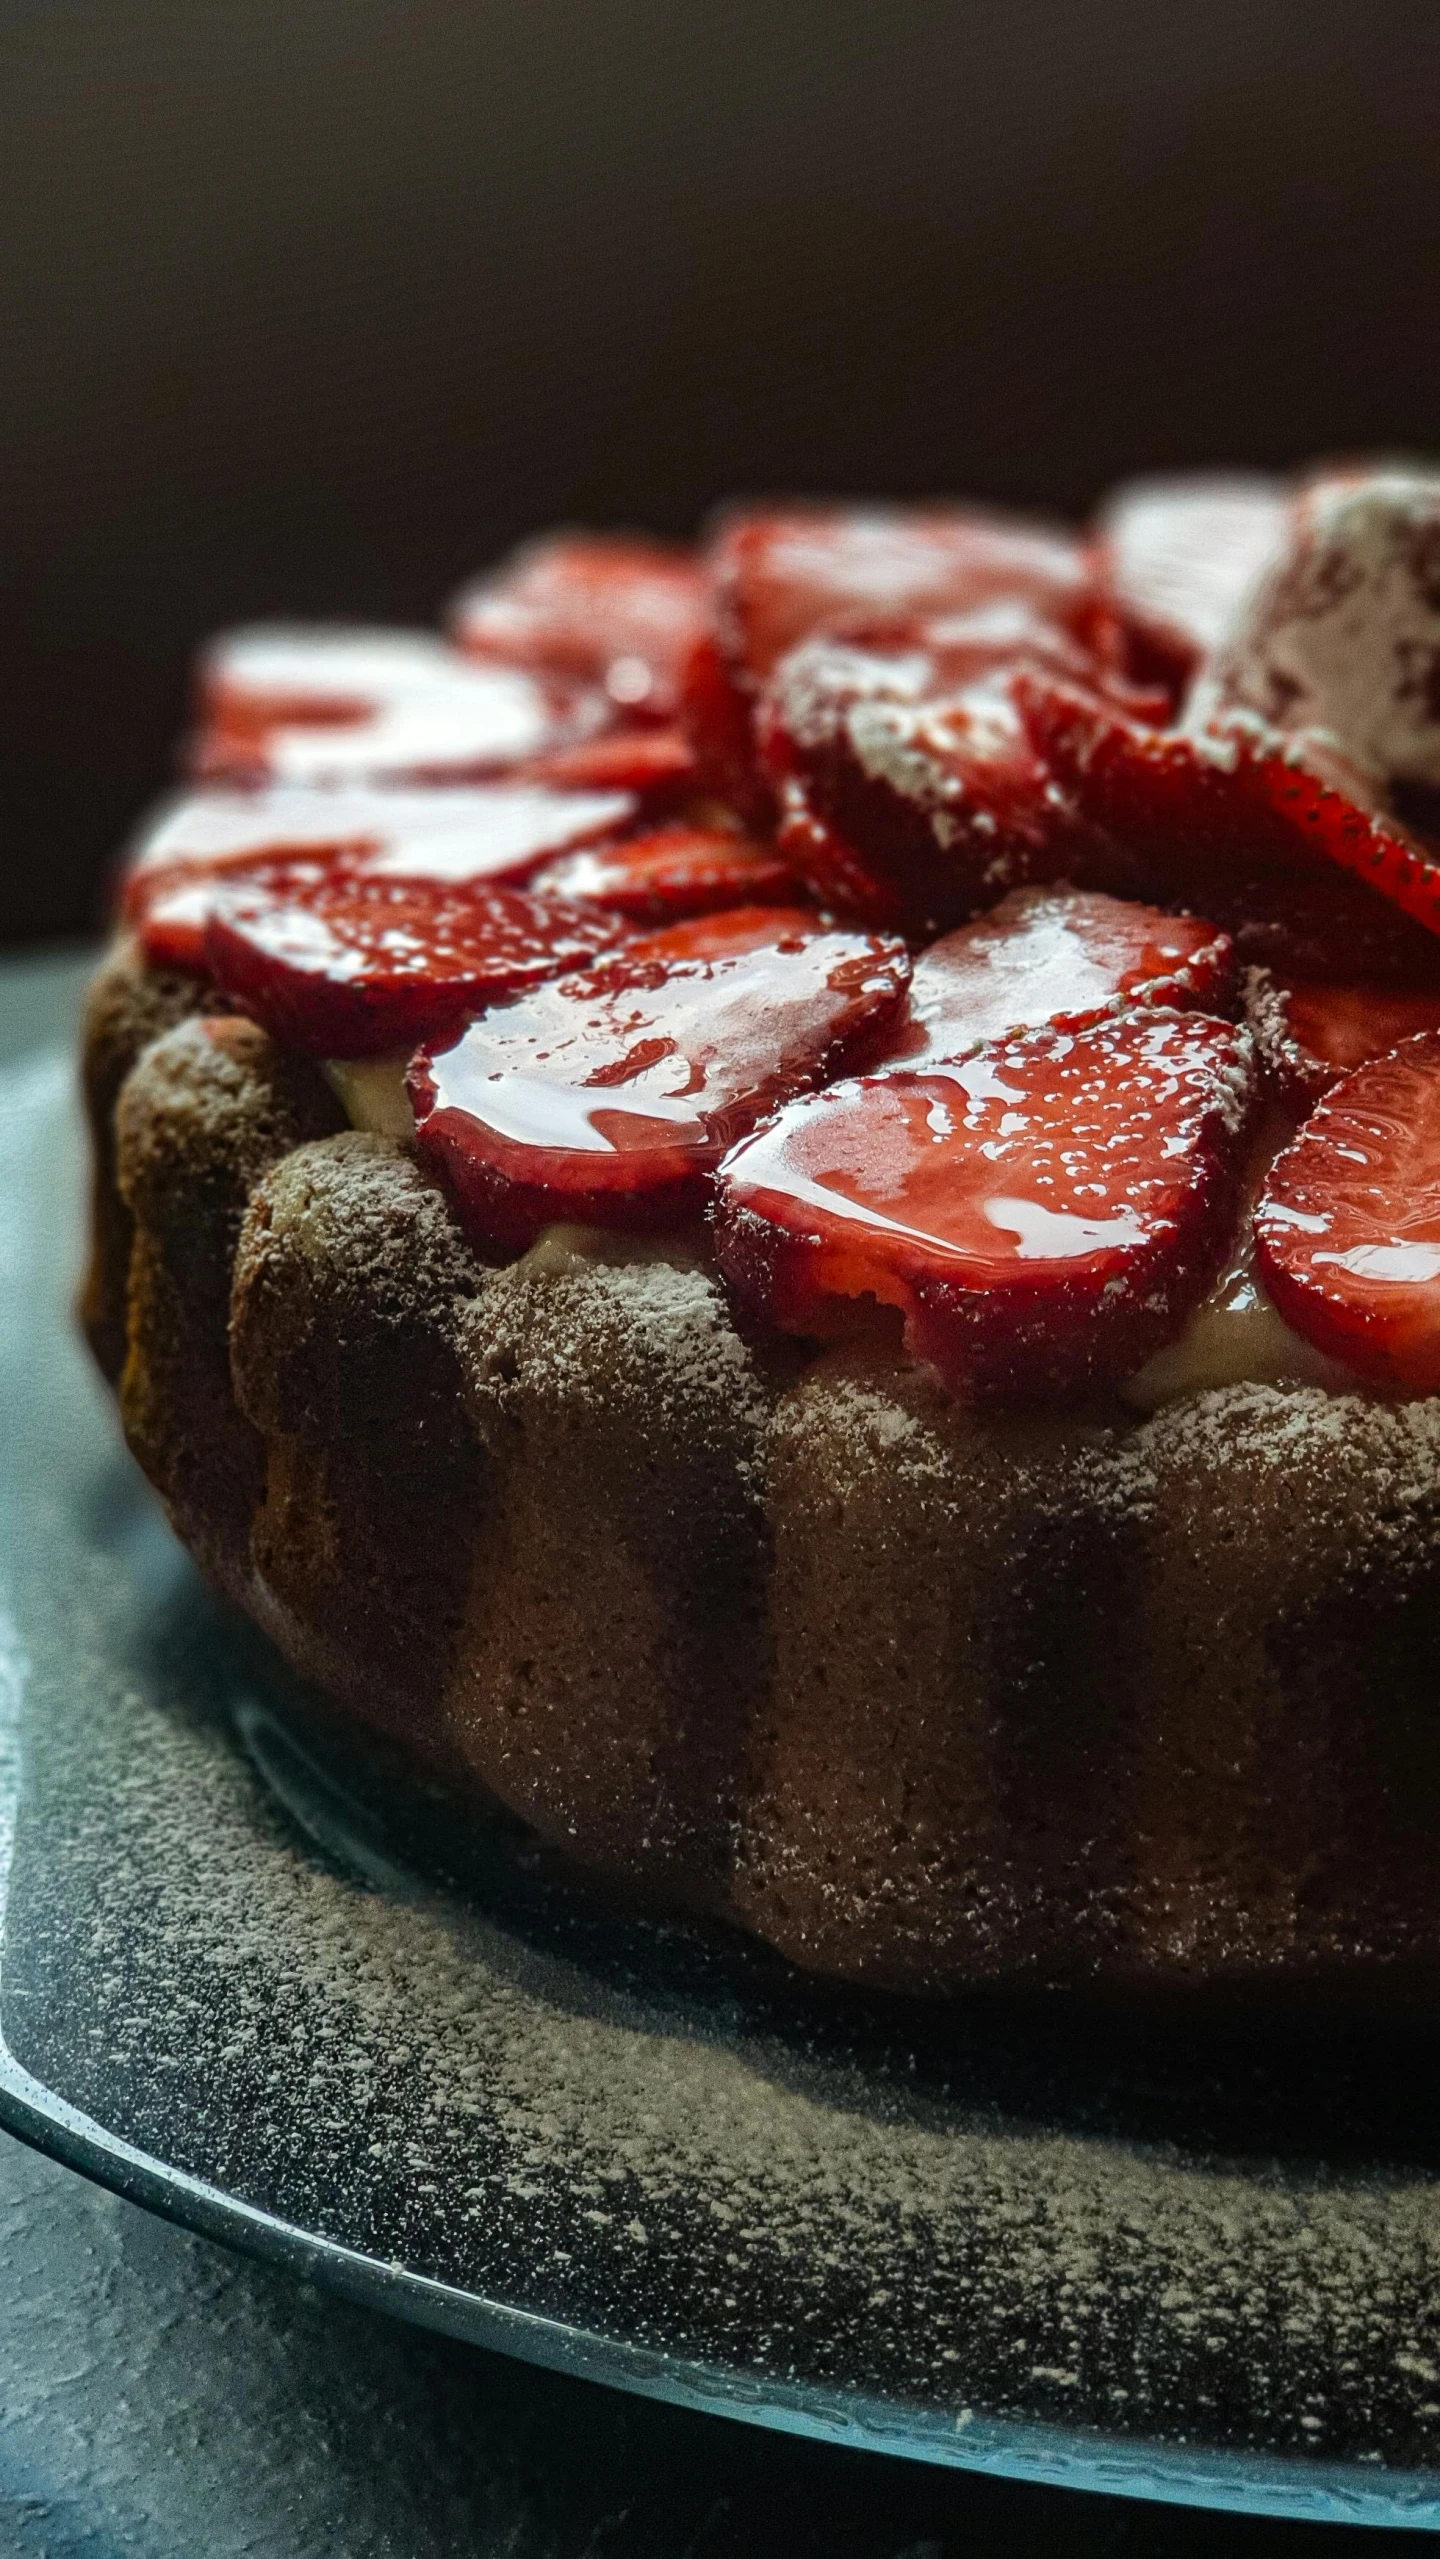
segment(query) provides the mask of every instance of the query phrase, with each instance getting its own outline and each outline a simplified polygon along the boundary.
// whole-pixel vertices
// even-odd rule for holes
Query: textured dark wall
[[[1215,0],[1185,8],[1132,0],[457,0],[11,0],[0,47],[0,939],[73,928],[91,916],[104,851],[163,772],[188,646],[216,621],[275,608],[422,616],[460,573],[534,523],[565,516],[684,526],[731,489],[965,489],[1080,508],[1107,477],[1149,460],[1288,458],[1312,449],[1437,441],[1440,15],[1434,0]]]

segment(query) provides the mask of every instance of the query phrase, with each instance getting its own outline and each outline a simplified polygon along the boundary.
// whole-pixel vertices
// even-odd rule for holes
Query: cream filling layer
[[[1126,1405],[1146,1415],[1183,1396],[1230,1384],[1309,1384],[1335,1392],[1355,1391],[1354,1379],[1287,1326],[1262,1288],[1254,1268],[1252,1231],[1247,1223],[1235,1256],[1177,1338],[1163,1347],[1118,1391]],[[404,1081],[409,1052],[374,1059],[325,1061],[322,1069],[354,1128],[407,1144],[414,1141],[414,1121]],[[557,1224],[532,1246],[529,1259],[557,1271],[599,1261],[621,1263],[693,1258],[690,1240],[639,1238]],[[1273,1133],[1259,1150],[1261,1173],[1276,1149]]]

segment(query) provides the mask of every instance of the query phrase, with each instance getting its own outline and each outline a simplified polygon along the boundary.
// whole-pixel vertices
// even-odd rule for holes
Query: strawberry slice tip
[[[1440,1030],[1430,1030],[1353,1070],[1317,1106],[1294,1141],[1274,1162],[1255,1213],[1257,1266],[1276,1307],[1296,1332],[1381,1392],[1440,1393]]]
[[[1071,1031],[1137,1003],[1224,1013],[1234,1009],[1236,972],[1231,938],[1201,919],[1172,915],[1096,892],[1037,888],[1014,891],[986,916],[931,944],[915,962],[905,1013],[886,1058],[917,1069],[955,1057],[978,1043],[1044,1025]]]
[[[728,1155],[719,1178],[714,1228],[720,1268],[739,1296],[785,1330],[825,1339],[873,1321],[874,1304],[899,1308],[909,1349],[934,1365],[950,1392],[972,1398],[1074,1395],[1129,1375],[1180,1329],[1220,1269],[1235,1226],[1253,1087],[1250,1043],[1242,1029],[1208,1017],[1138,1009],[1069,1035],[1048,1030],[986,1045],[955,1065],[855,1079],[794,1103]]]
[[[703,1207],[724,1149],[768,1110],[859,1055],[898,1009],[909,973],[904,948],[863,934],[827,931],[802,910],[748,908],[683,924],[644,938],[590,971],[555,980],[473,1022],[453,1045],[422,1048],[408,1077],[419,1146],[440,1167],[469,1231],[484,1249],[501,1254],[523,1249],[555,1221],[646,1230],[692,1219]]]
[[[281,863],[217,887],[204,933],[205,962],[219,985],[280,1042],[313,1054],[343,1058],[385,1053],[431,1037],[452,1037],[464,1021],[487,1005],[583,963],[624,936],[622,923],[598,907],[583,907],[499,886],[464,886]]]

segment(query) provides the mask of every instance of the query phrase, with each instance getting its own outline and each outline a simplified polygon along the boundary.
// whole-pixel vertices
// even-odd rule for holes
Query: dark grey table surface
[[[1068,2559],[1177,2559],[1377,2548],[1374,2533],[1220,2517],[1014,2485],[797,2441],[568,2381],[361,2311],[173,2228],[0,2135],[0,2550],[6,2559],[360,2559],[779,2559],[1021,2559],[1064,2552]],[[1397,2551],[1435,2548],[1424,2534],[1379,2536]]]
[[[521,2365],[350,2306],[162,2222],[0,2134],[0,2559],[369,2559],[795,2559],[1029,2559],[1030,2553],[1139,2559],[1375,2549],[1374,2533],[1225,2517],[1024,2486],[811,2444],[632,2398]],[[73,956],[4,975],[3,1044],[18,1047],[52,1008]],[[1393,2549],[1433,2550],[1429,2535],[1393,2533]]]

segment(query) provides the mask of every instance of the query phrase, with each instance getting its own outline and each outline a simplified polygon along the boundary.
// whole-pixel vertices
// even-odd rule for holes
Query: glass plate
[[[760,1951],[615,1912],[550,1879],[503,1839],[474,1843],[461,1883],[436,1879],[414,1817],[382,1827],[307,1739],[306,1709],[272,1652],[205,1593],[134,1471],[68,1320],[83,1183],[69,1060],[77,965],[47,962],[0,971],[0,1571],[0,2120],[73,2166],[172,2217],[397,2314],[597,2380],[830,2440],[1063,2485],[1274,2514],[1440,2528],[1440,2148],[1432,2044],[1421,2035],[1240,2033],[1086,2015],[1063,2003],[937,2011],[824,1994]]]

